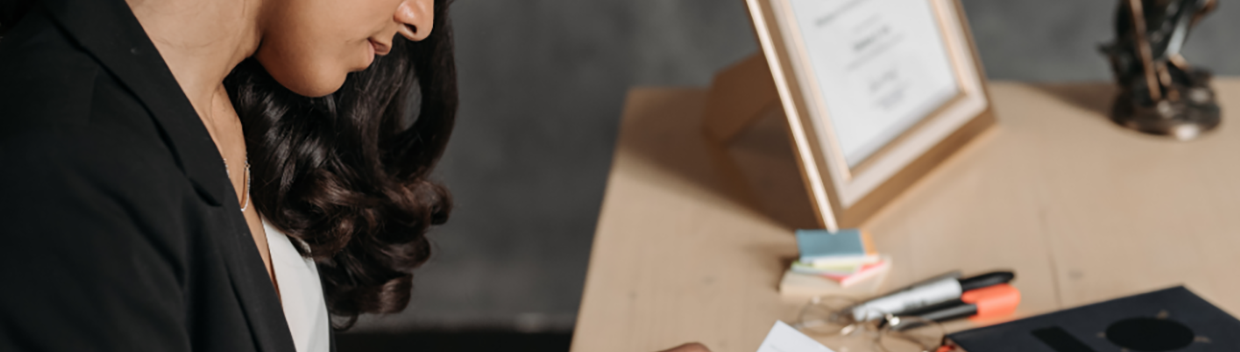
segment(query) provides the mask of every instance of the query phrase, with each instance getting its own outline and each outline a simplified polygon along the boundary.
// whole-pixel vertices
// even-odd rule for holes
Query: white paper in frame
[[[754,26],[783,107],[806,185],[823,226],[829,229],[856,226],[952,152],[993,123],[984,81],[967,26],[957,0],[747,0]],[[909,102],[905,112],[882,105],[887,110],[876,110],[871,102],[889,102],[891,95]],[[887,65],[868,73],[867,63],[884,61],[884,55],[891,57]],[[802,30],[812,25],[811,31],[828,28],[809,36]],[[832,56],[833,46],[841,46],[839,56]],[[835,133],[840,130],[852,132],[843,138]],[[846,32],[838,38],[821,36]],[[900,90],[891,90],[893,80]],[[858,95],[854,90],[870,89]],[[882,112],[896,111],[886,117]]]

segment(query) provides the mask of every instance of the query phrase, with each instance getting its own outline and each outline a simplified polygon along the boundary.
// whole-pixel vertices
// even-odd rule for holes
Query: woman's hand
[[[711,352],[708,348],[700,343],[693,342],[691,343],[686,343],[681,345],[661,352]]]

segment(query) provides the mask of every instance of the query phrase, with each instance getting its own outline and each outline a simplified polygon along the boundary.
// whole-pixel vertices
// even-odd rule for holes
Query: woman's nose
[[[434,18],[434,0],[405,0],[399,6],[395,15],[395,20],[403,26],[398,32],[411,41],[420,41],[428,37],[433,28]]]

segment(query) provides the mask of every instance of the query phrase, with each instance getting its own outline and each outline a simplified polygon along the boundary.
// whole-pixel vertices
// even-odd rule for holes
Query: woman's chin
[[[268,72],[280,85],[297,94],[308,97],[322,97],[333,93],[341,88],[347,76],[346,70],[339,70],[339,72],[327,73],[321,68],[302,70],[272,69],[270,65],[263,64]],[[288,66],[276,66],[274,67],[292,68]],[[264,62],[260,59],[260,63]]]
[[[280,83],[293,92],[300,95],[313,98],[322,97],[333,93],[339,90],[343,84],[347,75],[343,74],[328,78],[324,77],[316,80],[300,80],[296,82],[289,82],[290,84],[283,82]]]
[[[339,90],[343,83],[343,81],[340,82],[342,83],[334,85],[330,87],[317,87],[313,89],[305,89],[301,90],[295,89],[289,89],[293,91],[293,92],[306,97],[314,98],[323,97],[331,94]]]

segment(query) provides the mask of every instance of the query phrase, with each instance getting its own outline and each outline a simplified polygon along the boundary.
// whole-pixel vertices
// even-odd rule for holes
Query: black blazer
[[[138,21],[123,0],[43,0],[0,41],[0,351],[149,351],[294,352],[294,346],[277,296],[246,225],[220,155],[202,123]]]

